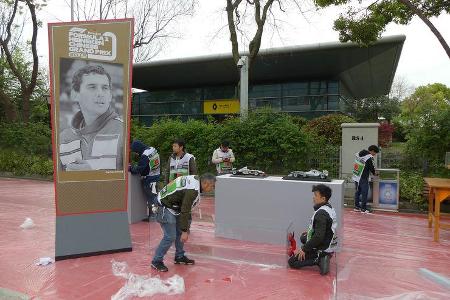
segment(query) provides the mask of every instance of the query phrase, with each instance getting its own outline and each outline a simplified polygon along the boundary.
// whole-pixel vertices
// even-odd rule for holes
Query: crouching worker
[[[320,275],[326,275],[329,271],[331,257],[337,246],[337,238],[336,233],[337,223],[336,212],[328,202],[332,194],[331,189],[324,184],[314,185],[312,191],[313,193],[314,213],[311,219],[308,231],[301,235],[300,240],[303,245],[298,249],[294,251],[293,255],[289,258],[288,263],[291,268],[298,269],[308,266],[318,265],[320,269]]]
[[[205,192],[212,192],[215,187],[215,176],[211,174],[204,174],[199,178],[193,175],[178,177],[163,188],[158,195],[158,204],[156,214],[156,220],[159,222],[163,232],[163,237],[159,245],[155,250],[155,254],[152,260],[151,267],[162,272],[167,272],[168,270],[163,261],[165,255],[173,243],[175,243],[175,254],[174,263],[179,264],[192,265],[196,262],[185,256],[184,243],[188,241],[191,219],[191,211],[200,202],[200,193]]]

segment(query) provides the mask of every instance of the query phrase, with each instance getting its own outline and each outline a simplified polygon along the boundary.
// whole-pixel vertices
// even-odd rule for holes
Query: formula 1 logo
[[[117,38],[115,34],[111,32],[105,32],[101,33],[88,31],[86,28],[78,27],[73,27],[68,31],[69,57],[77,58],[94,59],[108,61],[112,61],[116,59],[117,53]]]

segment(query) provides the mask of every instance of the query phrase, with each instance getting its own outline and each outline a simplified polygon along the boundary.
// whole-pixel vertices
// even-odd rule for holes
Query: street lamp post
[[[74,0],[71,0],[71,20],[73,23],[74,19]]]
[[[237,65],[240,70],[240,111],[241,119],[243,119],[247,118],[248,114],[248,57],[246,56],[242,56],[239,60],[237,64]]]

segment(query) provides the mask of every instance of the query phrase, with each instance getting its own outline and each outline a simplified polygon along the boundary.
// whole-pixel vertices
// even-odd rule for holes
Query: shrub
[[[348,116],[340,114],[330,114],[309,121],[306,125],[305,130],[313,133],[324,138],[326,142],[335,145],[340,145],[342,140],[342,132],[341,123],[354,123],[355,121],[354,119]]]
[[[172,152],[171,146],[173,139],[179,137],[185,139],[187,151],[196,156],[199,173],[216,170],[211,161],[212,153],[219,145],[222,139],[230,140],[232,149],[236,156],[235,166],[239,167],[247,165],[252,168],[258,168],[273,173],[297,169],[304,165],[304,160],[309,147],[307,135],[303,132],[297,124],[298,120],[286,114],[280,113],[274,113],[269,110],[263,109],[255,112],[251,112],[245,121],[238,118],[230,118],[221,123],[210,121],[206,122],[197,120],[190,120],[184,123],[180,120],[168,119],[159,120],[150,127],[145,127],[138,125],[133,126],[132,137],[141,140],[146,144],[157,148],[162,158],[163,169],[167,169],[167,159]]]
[[[419,205],[421,208],[427,204],[427,200],[425,198],[422,194],[424,185],[422,174],[418,172],[400,172],[400,201],[408,202]]]
[[[394,125],[387,123],[381,123],[379,129],[378,127],[378,131],[379,145],[382,147],[387,147],[391,144],[392,140],[392,135],[394,131],[395,130]]]
[[[21,123],[4,123],[0,125],[0,145],[2,149],[7,149],[22,152],[20,153],[34,154],[48,157],[51,152],[51,130],[47,124],[43,123],[29,123],[25,124]]]
[[[34,175],[38,175],[47,177],[53,175],[53,164],[51,159],[42,156],[25,154],[14,151],[8,150],[2,150],[0,153],[0,172],[9,172],[17,176]]]
[[[237,118],[230,119],[224,122],[221,131],[222,137],[231,140],[233,149],[236,153],[236,165],[241,166],[247,165],[253,168],[258,168],[273,173],[288,172],[286,171],[299,169],[305,166],[305,159],[306,155],[309,151],[310,145],[307,135],[300,128],[291,116],[284,113],[274,113],[269,110],[261,110],[249,114],[249,116],[244,122]]]

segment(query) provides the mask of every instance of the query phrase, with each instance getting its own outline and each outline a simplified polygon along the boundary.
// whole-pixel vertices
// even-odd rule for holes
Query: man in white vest
[[[367,201],[369,186],[369,177],[370,173],[376,175],[377,173],[375,169],[373,160],[377,153],[379,153],[379,148],[375,145],[368,146],[368,150],[363,150],[358,153],[355,153],[355,159],[352,178],[355,183],[356,192],[355,193],[355,206],[354,210],[358,212],[360,211],[363,213],[371,213],[367,208]]]
[[[156,220],[159,222],[163,232],[163,237],[155,251],[151,266],[154,269],[161,272],[167,272],[168,270],[164,263],[164,257],[173,243],[175,244],[175,251],[174,264],[194,265],[195,261],[186,257],[184,249],[184,243],[188,241],[192,216],[191,215],[192,210],[200,201],[200,193],[213,192],[215,187],[215,176],[211,174],[203,174],[199,180],[197,176],[181,176],[172,181],[161,190],[158,195],[158,204],[156,210]]]
[[[218,175],[225,174],[231,172],[232,168],[232,164],[235,160],[235,158],[233,152],[231,148],[229,148],[229,142],[225,140],[221,143],[221,144],[219,148],[218,148],[213,152],[212,161],[216,166],[217,173]]]
[[[166,184],[167,184],[175,179],[180,176],[195,175],[197,174],[197,170],[196,166],[195,157],[191,154],[187,153],[185,150],[185,142],[180,139],[176,139],[172,144],[173,154],[170,156],[168,164],[168,172],[166,178]]]
[[[303,245],[298,249],[294,251],[293,255],[289,258],[288,263],[291,268],[298,269],[308,266],[318,265],[320,270],[320,275],[326,275],[329,271],[330,259],[337,246],[337,221],[336,212],[329,203],[332,193],[331,189],[327,186],[323,184],[319,184],[312,187],[313,197],[314,213],[311,219],[308,231],[303,233],[300,240]]]

